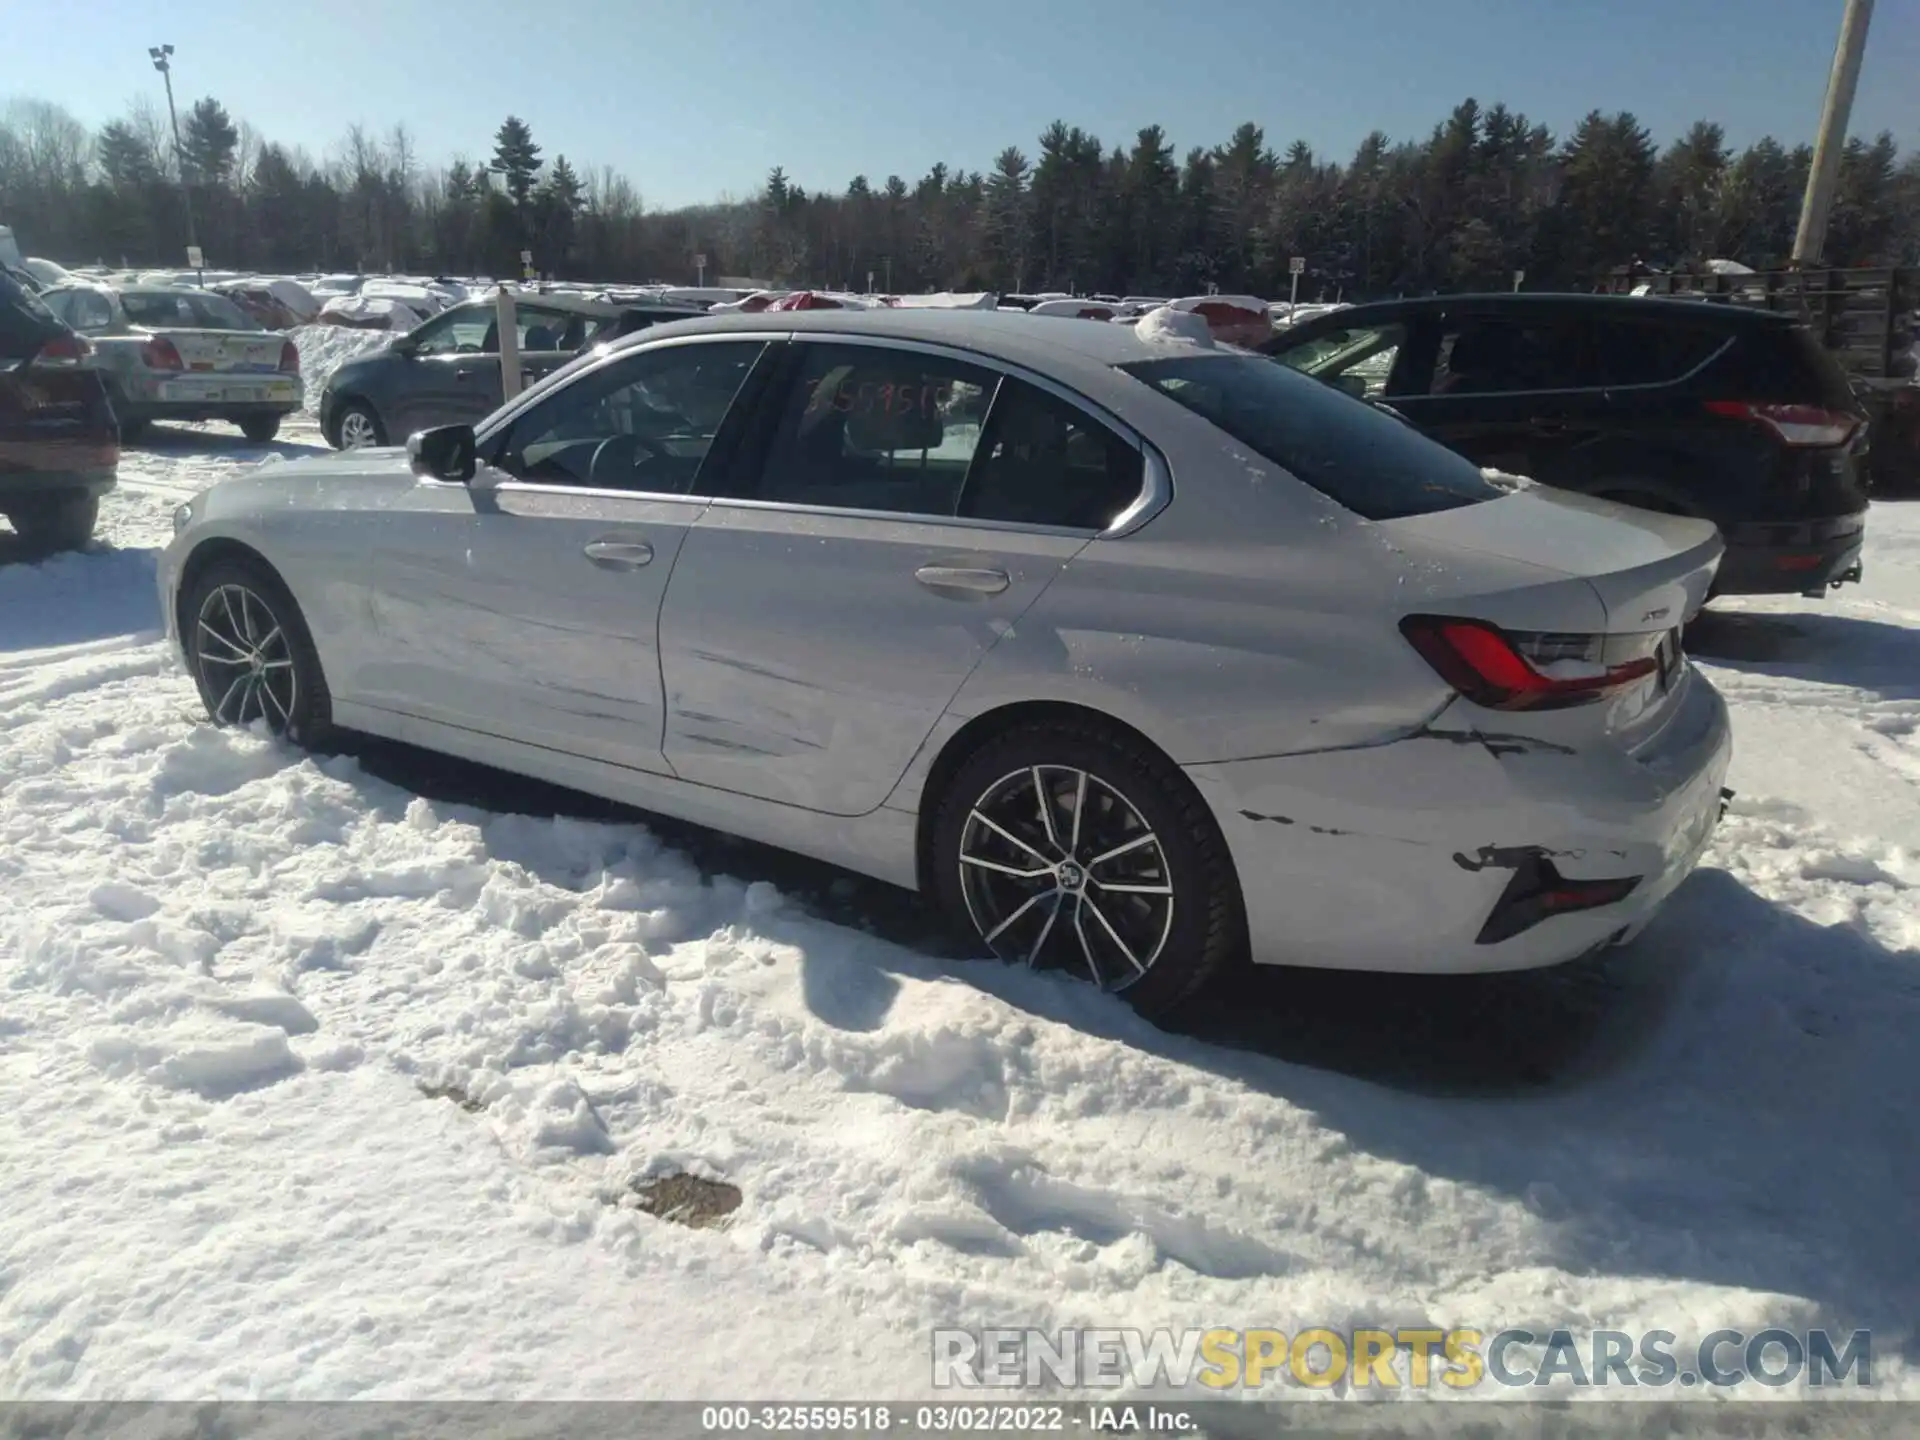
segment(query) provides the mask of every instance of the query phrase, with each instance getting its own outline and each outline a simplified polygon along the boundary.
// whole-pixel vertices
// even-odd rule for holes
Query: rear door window
[[[1139,498],[1144,485],[1144,457],[1141,450],[1076,406],[1023,381],[1010,377],[1002,380],[963,491],[958,514],[964,518],[1102,531]]]
[[[1685,377],[1726,346],[1728,339],[1724,332],[1692,325],[1661,324],[1623,319],[1597,321],[1591,328],[1589,383],[1605,387],[1667,384]]]
[[[1263,357],[1220,355],[1135,362],[1119,368],[1198,415],[1313,488],[1366,519],[1385,520],[1455,508],[1501,496],[1474,465],[1369,402],[1354,399]]]
[[[1287,347],[1284,343],[1284,331],[1280,346],[1267,349],[1281,363],[1319,379],[1357,398],[1379,398],[1387,394],[1393,367],[1406,336],[1405,324],[1392,323],[1333,330]]]
[[[1575,389],[1582,387],[1586,326],[1578,320],[1522,320],[1499,316],[1469,316],[1443,323],[1430,392],[1434,395],[1486,395]]]
[[[911,350],[832,343],[806,343],[770,445],[755,498],[790,504],[954,517],[999,378],[984,367]]]

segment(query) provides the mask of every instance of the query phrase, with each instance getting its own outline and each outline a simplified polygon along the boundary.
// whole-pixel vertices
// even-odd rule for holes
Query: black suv
[[[101,375],[95,367],[91,347],[8,274],[0,274],[0,510],[26,546],[39,551],[84,547],[93,532],[100,497],[114,487],[120,436]]]
[[[1279,332],[1261,350],[1358,397],[1383,402],[1428,434],[1481,466],[1648,509],[1712,520],[1728,544],[1715,593],[1824,595],[1829,587],[1859,578],[1867,496],[1862,478],[1867,417],[1839,366],[1805,328],[1782,316],[1718,305],[1617,296],[1504,294],[1423,298],[1351,306]]]

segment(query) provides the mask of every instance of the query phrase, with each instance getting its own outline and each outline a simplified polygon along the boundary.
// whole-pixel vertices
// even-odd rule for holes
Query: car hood
[[[1689,619],[1703,602],[1725,546],[1712,522],[1659,513],[1533,484],[1490,501],[1378,523],[1397,543],[1427,550],[1488,556],[1585,581],[1599,594],[1614,629],[1655,628]]]

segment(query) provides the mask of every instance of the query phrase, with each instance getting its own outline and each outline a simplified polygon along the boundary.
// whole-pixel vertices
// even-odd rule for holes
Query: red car
[[[11,277],[0,273],[0,511],[23,542],[36,552],[84,547],[92,535],[100,497],[113,488],[120,449],[117,423],[89,345]]]

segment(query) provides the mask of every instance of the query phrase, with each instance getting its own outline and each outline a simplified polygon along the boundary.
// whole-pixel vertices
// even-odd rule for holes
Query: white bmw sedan
[[[1237,960],[1391,971],[1484,971],[1550,965],[1633,936],[1694,865],[1719,814],[1731,741],[1724,703],[1680,651],[1680,629],[1703,602],[1722,549],[1712,526],[1534,487],[1505,488],[1382,410],[1246,352],[1116,326],[997,313],[915,310],[712,317],[663,327],[587,354],[482,423],[419,433],[407,446],[267,466],[215,486],[182,508],[159,574],[168,626],[212,716],[316,742],[331,725],[420,745],[757,839],[933,895],[986,948],[1012,961],[1072,971],[1160,1016]]]

